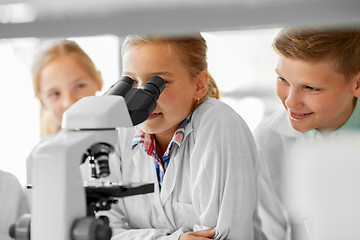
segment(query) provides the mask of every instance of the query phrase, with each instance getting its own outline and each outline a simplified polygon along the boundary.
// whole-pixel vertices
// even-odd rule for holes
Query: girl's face
[[[172,137],[180,124],[190,113],[195,99],[197,99],[196,92],[196,84],[194,78],[193,80],[188,71],[180,60],[178,55],[169,56],[168,47],[165,43],[153,43],[149,44],[142,44],[128,47],[123,55],[123,75],[129,76],[136,81],[137,88],[144,85],[152,76],[161,76],[166,81],[166,86],[158,99],[156,108],[146,121],[142,123],[142,130],[148,133],[156,134],[156,136],[163,135],[167,138]]]
[[[342,126],[348,119],[351,115],[354,107],[354,92],[357,87],[356,79],[346,82],[344,76],[334,71],[330,62],[324,61],[315,63],[289,59],[284,57],[280,57],[276,70],[278,75],[277,84],[277,94],[284,106],[288,114],[292,127],[299,132],[306,132],[313,129],[320,131],[333,131]]]
[[[40,74],[40,95],[39,97],[42,104],[45,109],[50,110],[58,124],[61,125],[62,117],[63,113],[75,102],[85,96],[95,95],[96,91],[100,91],[102,86],[101,80],[97,80],[90,76],[90,74],[75,60],[69,56],[62,56],[52,61],[43,68]]]

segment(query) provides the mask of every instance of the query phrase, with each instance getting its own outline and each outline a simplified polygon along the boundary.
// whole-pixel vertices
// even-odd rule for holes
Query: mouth
[[[150,120],[155,118],[161,115],[161,113],[153,113],[146,119],[149,120]]]
[[[313,114],[314,114],[314,112],[306,113],[296,113],[289,110],[288,110],[290,118],[294,120],[302,120],[307,118]]]

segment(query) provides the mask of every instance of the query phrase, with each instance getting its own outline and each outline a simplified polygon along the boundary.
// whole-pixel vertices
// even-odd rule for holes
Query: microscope
[[[34,153],[34,165],[31,191],[32,201],[32,214],[23,215],[11,228],[10,233],[11,237],[17,240],[31,239],[36,240],[80,240],[84,239],[91,240],[110,240],[112,232],[106,217],[95,217],[95,212],[102,210],[109,210],[112,203],[116,203],[116,198],[139,194],[154,192],[154,183],[138,183],[114,184],[84,186],[79,167],[85,161],[90,163],[93,178],[98,179],[104,178],[110,174],[109,163],[109,157],[113,152],[118,140],[118,128],[134,126],[146,120],[155,108],[157,99],[165,87],[165,81],[156,75],[140,88],[133,88],[134,81],[128,77],[124,77],[112,86],[104,95],[84,97],[72,105],[63,115],[62,129],[53,137],[37,146]]]

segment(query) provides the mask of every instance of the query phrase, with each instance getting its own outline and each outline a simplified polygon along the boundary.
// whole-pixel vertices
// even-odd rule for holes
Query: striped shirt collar
[[[154,148],[155,140],[154,134],[145,133],[145,132],[141,130],[141,127],[137,127],[136,132],[135,132],[132,145],[132,149],[134,149],[137,145],[142,144],[145,151],[148,155],[154,155],[155,147]],[[189,115],[188,117],[184,119],[181,123],[179,127],[175,132],[172,139],[169,144],[166,151],[165,150],[164,156],[169,156],[171,152],[172,147],[175,143],[180,149],[184,136],[185,132],[185,128],[189,121],[190,117]]]
[[[147,154],[153,158],[155,163],[155,168],[159,186],[159,191],[161,191],[162,185],[166,170],[169,164],[172,151],[174,145],[176,145],[180,148],[185,135],[185,128],[189,121],[189,118],[185,118],[181,123],[177,130],[174,134],[172,139],[169,144],[162,158],[159,157],[155,146],[155,135],[143,132],[139,126],[135,133],[133,140],[132,149],[133,149],[139,144]]]

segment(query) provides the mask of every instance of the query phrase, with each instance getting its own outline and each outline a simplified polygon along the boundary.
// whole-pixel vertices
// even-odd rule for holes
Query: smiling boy
[[[284,218],[290,219],[287,208],[287,197],[283,187],[286,182],[285,164],[291,157],[292,151],[299,140],[304,139],[330,138],[343,135],[347,132],[360,132],[360,104],[358,98],[360,94],[360,29],[307,29],[283,28],[273,42],[273,46],[279,58],[276,70],[277,76],[277,94],[285,109],[275,113],[263,121],[254,132],[255,139],[259,150],[260,160],[267,168],[273,185],[283,207]],[[292,232],[292,239],[296,239],[299,231],[303,232],[302,226],[297,226],[289,219],[290,229],[285,223],[282,227],[285,232]],[[273,220],[262,217],[263,225],[271,229],[271,225],[275,224]],[[266,204],[266,199],[260,199],[260,203],[264,209],[272,205]]]

